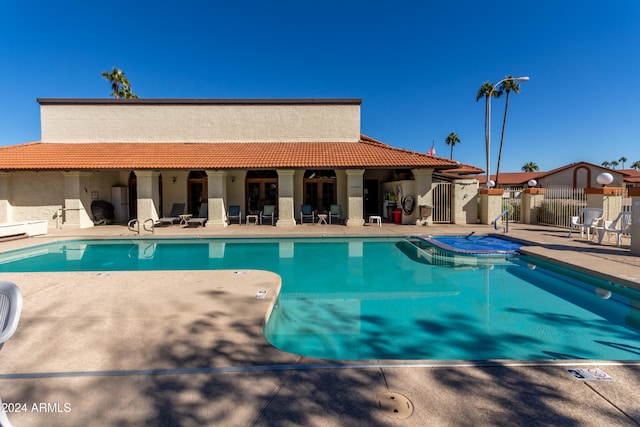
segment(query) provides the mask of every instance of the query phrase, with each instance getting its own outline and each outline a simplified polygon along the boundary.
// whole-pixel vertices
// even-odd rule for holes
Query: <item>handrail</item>
[[[146,219],[144,222],[143,226],[144,230],[152,233],[152,234],[154,233],[155,225],[155,220],[151,219]],[[150,223],[151,225],[151,229],[147,228],[147,223]]]
[[[494,228],[497,230],[504,229],[504,234],[508,233],[509,221],[509,211],[505,209],[494,221]],[[506,216],[506,226],[504,226],[498,227],[498,224],[499,220],[504,216]]]
[[[138,234],[140,233],[139,226],[139,221],[136,219],[132,219],[128,222],[127,226],[129,230]],[[134,227],[134,224],[136,224],[136,228],[132,228]]]

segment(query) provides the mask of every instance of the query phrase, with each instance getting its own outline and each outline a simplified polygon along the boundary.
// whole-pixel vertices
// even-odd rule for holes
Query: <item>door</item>
[[[365,216],[374,215],[380,215],[379,208],[379,196],[378,198],[379,191],[378,180],[364,180],[363,184],[364,184],[363,192],[364,202],[364,212]]]

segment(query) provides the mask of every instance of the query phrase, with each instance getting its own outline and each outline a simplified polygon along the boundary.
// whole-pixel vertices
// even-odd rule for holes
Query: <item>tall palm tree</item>
[[[534,172],[539,171],[539,167],[536,163],[532,162],[528,162],[524,164],[521,169],[524,172]]]
[[[483,96],[485,99],[485,138],[486,148],[487,182],[490,174],[489,167],[489,158],[490,154],[489,145],[489,139],[490,125],[489,121],[490,107],[490,97],[498,98],[502,93],[500,89],[495,90],[493,85],[489,81],[485,81],[480,88],[477,93],[476,98],[476,102],[480,100]]]
[[[111,72],[103,71],[102,76],[111,83],[112,91],[110,95],[114,96],[116,98],[139,98],[136,94],[132,92],[130,84],[123,71],[122,71],[114,67]]]
[[[499,177],[501,160],[503,145],[506,123],[507,115],[509,104],[509,96],[512,91],[516,94],[520,92],[520,87],[517,81],[511,76],[507,76],[500,86],[500,92],[504,91],[506,93],[505,102],[505,106],[503,120],[499,150],[497,164],[496,177],[495,181],[497,186],[499,182]]]
[[[453,132],[452,132],[446,137],[445,142],[446,144],[451,146],[450,153],[450,159],[452,159],[453,152],[453,148],[457,143],[461,143],[461,141],[458,135]]]
[[[623,157],[619,157],[621,158],[617,160],[622,164],[622,169],[624,169],[624,165],[626,161],[627,162],[628,159],[626,157],[622,156]]]
[[[608,161],[603,161],[601,165],[607,168],[609,168],[611,165],[612,164]]]
[[[640,169],[640,161],[635,161],[630,167],[636,170],[637,171],[639,171]]]
[[[618,161],[614,160],[610,162],[611,167],[615,170],[618,165],[619,164]]]

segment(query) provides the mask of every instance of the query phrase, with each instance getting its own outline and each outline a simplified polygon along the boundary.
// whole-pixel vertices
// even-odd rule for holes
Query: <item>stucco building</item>
[[[387,189],[394,191],[401,180],[405,196],[412,195],[416,206],[432,206],[431,193],[434,173],[459,167],[455,161],[392,147],[362,134],[360,126],[360,99],[38,99],[41,115],[41,141],[0,148],[0,223],[46,219],[49,227],[82,228],[94,226],[90,204],[97,199],[115,204],[115,222],[155,220],[167,213],[174,203],[185,203],[185,212],[196,214],[202,203],[207,202],[209,227],[226,226],[228,206],[240,205],[244,215],[259,212],[265,204],[277,205],[277,226],[295,226],[301,204],[310,204],[318,211],[326,210],[330,204],[341,204],[345,225],[361,226],[368,215],[381,215]],[[416,209],[402,217],[404,223],[415,222],[423,213]]]

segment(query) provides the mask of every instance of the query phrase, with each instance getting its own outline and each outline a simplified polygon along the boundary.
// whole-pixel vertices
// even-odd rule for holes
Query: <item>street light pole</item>
[[[520,77],[508,77],[501,80],[494,84],[488,95],[487,109],[486,113],[487,121],[485,129],[486,155],[486,185],[488,189],[494,186],[489,184],[491,183],[490,176],[490,138],[491,116],[491,98],[498,85],[503,82],[511,80],[521,82],[528,81],[530,77],[526,76]]]

